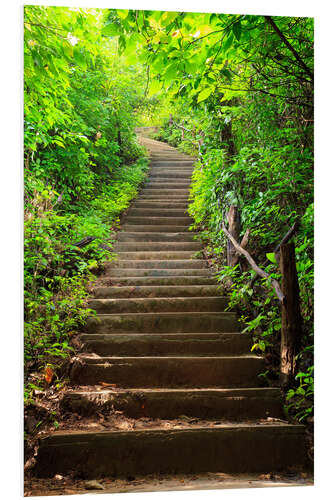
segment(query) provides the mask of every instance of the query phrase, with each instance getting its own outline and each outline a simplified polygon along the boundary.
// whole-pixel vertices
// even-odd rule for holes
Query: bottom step
[[[215,429],[204,427],[188,429],[165,429],[130,431],[57,433],[41,439],[35,473],[40,477],[51,477],[57,474],[68,474],[73,472],[76,477],[97,479],[106,476],[136,475],[158,473],[184,473],[217,472],[231,473],[270,472],[286,470],[290,467],[303,467],[305,460],[304,427],[299,425],[270,425],[228,424]]]

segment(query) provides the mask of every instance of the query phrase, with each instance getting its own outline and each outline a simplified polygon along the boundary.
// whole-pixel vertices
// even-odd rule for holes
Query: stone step
[[[221,388],[244,387],[257,387],[260,382],[258,375],[263,371],[265,366],[264,359],[254,355],[199,357],[182,356],[162,357],[86,357],[82,355],[78,361],[74,361],[71,368],[70,377],[71,383],[75,385],[95,385],[101,383],[113,383],[120,387],[129,388],[148,387],[162,387],[175,388],[179,387],[202,388],[217,387]]]
[[[305,462],[304,426],[284,424],[259,425],[252,423],[245,424],[231,423],[213,427],[202,426],[193,428],[153,429],[125,431],[113,431],[95,432],[91,431],[57,432],[41,438],[35,470],[37,477],[53,477],[57,474],[66,475],[72,472],[78,477],[89,479],[96,479],[106,477],[134,476],[152,474],[166,474],[212,472],[229,473],[262,473],[283,471],[291,467],[302,467]]]
[[[140,242],[119,242],[119,241],[114,244],[113,249],[116,252],[142,252],[149,249],[149,252],[165,252],[170,251],[179,252],[181,251],[196,252],[203,248],[201,242],[146,242],[148,241]]]
[[[190,162],[184,163],[183,164],[178,162],[153,162],[150,164],[150,168],[149,172],[154,171],[160,170],[160,171],[164,170],[169,171],[189,172],[194,170],[194,164]]]
[[[93,296],[100,299],[109,298],[124,298],[145,297],[149,298],[158,297],[215,297],[219,296],[218,286],[214,285],[184,285],[172,286],[168,285],[152,286],[142,286],[138,285],[136,286],[118,286],[102,287],[100,286],[93,289]]]
[[[117,233],[117,238],[119,242],[167,242],[171,243],[186,242],[193,242],[193,237],[195,233],[187,231],[187,227],[183,227],[181,231],[178,227],[171,226],[174,230],[169,231],[170,226],[164,226],[163,230],[167,232],[162,232],[160,226],[144,226],[122,225],[123,230]]]
[[[163,195],[173,197],[183,196],[184,197],[189,195],[189,189],[160,189],[146,188],[144,187],[140,192],[140,196],[147,196],[152,195],[156,197],[157,196],[161,196]]]
[[[158,195],[154,194],[146,195],[141,194],[139,198],[137,198],[141,200],[139,201],[167,201],[171,204],[170,199],[172,199],[172,204],[175,202],[184,202],[184,201],[188,202],[188,194],[182,196],[174,194],[173,196],[167,195]]]
[[[131,260],[121,260],[115,261],[110,263],[108,262],[104,264],[104,268],[106,271],[117,268],[118,269],[131,269],[129,268],[138,269],[203,269],[207,268],[207,262],[204,260],[194,259],[184,260],[186,259],[176,260],[169,259],[163,260],[144,260],[135,259]]]
[[[171,286],[212,285],[216,286],[216,281],[213,277],[207,276],[176,276],[158,277],[154,276],[146,277],[111,277],[103,276],[98,279],[99,286],[113,286],[117,287],[128,286],[132,288],[132,289],[138,286]]]
[[[154,153],[150,155],[150,162],[151,164],[160,163],[180,163],[178,164],[187,163],[191,163],[193,164],[196,160],[196,158],[191,157],[177,153],[171,152],[166,152],[162,158],[159,151],[158,153]]]
[[[224,297],[155,297],[151,298],[138,298],[102,298],[89,299],[87,304],[90,309],[96,310],[98,314],[131,313],[177,312],[196,312],[200,311],[219,312],[224,311],[228,305],[228,298]]]
[[[142,225],[147,226],[145,225],[166,226],[170,225],[177,226],[184,226],[189,225],[193,223],[193,219],[190,217],[179,217],[173,216],[169,217],[165,216],[164,217],[152,216],[134,216],[126,215],[125,219],[126,221],[126,225]]]
[[[135,251],[131,252],[118,252],[117,257],[119,261],[126,260],[190,260],[188,259],[199,260],[195,258],[195,252],[191,251]]]
[[[194,232],[189,232],[188,227],[190,226],[184,225],[180,226],[175,224],[167,225],[166,224],[160,225],[156,225],[150,224],[134,224],[127,222],[122,225],[122,230],[118,234],[118,241],[120,235],[124,233],[138,233],[142,232],[147,233],[157,233],[167,235],[171,233],[176,233],[175,239],[169,241],[193,241]],[[179,233],[185,233],[188,235],[188,239],[179,239]],[[148,239],[144,241],[149,241]],[[144,221],[147,222],[147,220]]]
[[[173,191],[175,190],[184,191],[189,189],[190,182],[186,182],[186,183],[182,181],[176,182],[161,182],[149,180],[149,181],[144,184],[144,189],[153,190],[169,190],[169,189]]]
[[[169,156],[163,159],[156,156],[152,157],[151,158],[150,165],[153,167],[158,165],[165,166],[174,166],[178,168],[180,168],[183,166],[193,166],[196,161],[196,159],[181,158],[177,158],[175,157],[173,158]]]
[[[179,180],[183,179],[186,180],[191,180],[192,176],[192,170],[179,171],[173,170],[157,169],[153,169],[155,170],[150,170],[149,175],[149,179],[164,179],[164,178],[172,180]]]
[[[252,344],[251,335],[242,333],[198,333],[176,334],[140,334],[130,333],[128,334],[106,334],[102,335],[96,334],[80,334],[80,341],[83,342],[83,350],[95,353],[100,356],[127,356],[131,357],[140,356],[221,356],[249,354]]]
[[[131,205],[130,207],[133,208],[156,209],[167,209],[171,206],[169,201],[151,200],[146,200],[136,199]],[[188,206],[188,205],[187,201],[182,201],[172,202],[172,209],[187,210]]]
[[[184,416],[207,419],[219,419],[237,421],[244,419],[248,420],[271,417],[276,418],[283,418],[281,391],[277,388],[247,388],[241,389],[237,388],[219,389],[177,389],[163,388],[153,389],[139,388],[141,389],[89,391],[67,391],[63,396],[60,402],[61,409],[66,412],[72,412],[84,416],[94,415],[98,412],[110,413],[116,411],[120,411],[126,416],[132,418],[140,418],[144,417],[164,419],[172,419]]]
[[[188,219],[188,215],[186,208],[182,209],[172,208],[146,208],[142,207],[138,208],[131,207],[126,213],[126,217],[130,216],[131,217],[144,217],[153,218],[160,217],[175,218],[173,217],[180,218],[184,218]],[[190,219],[193,223],[193,218],[189,218]]]
[[[163,268],[157,269],[152,269],[122,268],[109,268],[106,276],[113,277],[131,277],[131,278],[143,276],[152,277],[184,276],[193,276],[191,277],[200,276],[210,277],[213,275],[209,269],[196,269],[192,268],[182,269],[176,269],[178,268],[170,269]]]
[[[188,313],[138,313],[116,314],[104,314],[88,318],[83,333],[111,333],[115,334],[120,333],[150,333],[154,334],[161,333],[210,333],[239,332],[239,326],[235,314],[231,312],[193,312],[189,315]]]

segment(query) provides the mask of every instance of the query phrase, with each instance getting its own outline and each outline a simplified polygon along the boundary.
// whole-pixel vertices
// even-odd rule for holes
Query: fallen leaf
[[[117,387],[117,385],[112,383],[100,382],[99,381],[99,385],[103,386],[104,387]]]
[[[47,367],[46,365],[44,377],[47,384],[49,385],[53,379],[54,373],[51,367],[48,365]]]

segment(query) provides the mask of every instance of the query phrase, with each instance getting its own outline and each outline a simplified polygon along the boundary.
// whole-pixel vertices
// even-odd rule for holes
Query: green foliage
[[[281,325],[279,304],[267,280],[258,280],[250,286],[253,275],[243,258],[234,270],[226,266],[226,240],[222,228],[229,205],[237,205],[241,215],[242,235],[250,228],[250,240],[248,248],[258,264],[276,279],[280,278],[273,249],[296,220],[300,220],[300,226],[294,238],[303,323],[302,352],[307,353],[298,357],[299,372],[290,393],[289,413],[303,420],[313,410],[311,377],[301,377],[300,373],[307,373],[313,363],[309,346],[313,344],[313,80],[313,20],[306,18],[272,18],[273,23],[288,39],[299,57],[293,54],[267,18],[260,16],[248,16],[178,13],[165,28],[162,21],[167,15],[145,11],[139,23],[139,33],[149,39],[139,49],[146,52],[151,71],[173,97],[172,124],[166,118],[158,137],[183,150],[199,157],[192,176],[189,213],[194,219],[193,229],[200,230],[200,237],[205,243],[207,256],[216,269],[221,286],[230,290],[230,306],[239,310],[244,331],[252,332],[253,340],[253,351],[264,353],[271,366],[264,377],[267,383],[275,382],[279,375],[279,342]],[[130,11],[123,24],[125,32],[133,30],[133,19]],[[184,127],[183,135],[179,125]],[[302,392],[304,400],[299,399]]]
[[[24,264],[25,290],[25,401],[33,402],[34,392],[49,383],[43,371],[48,367],[52,370],[52,380],[56,387],[62,385],[63,361],[74,351],[71,342],[72,336],[92,312],[86,307],[87,283],[94,280],[94,273],[105,260],[113,258],[112,253],[98,246],[105,242],[111,249],[114,241],[109,230],[117,228],[119,214],[126,209],[146,176],[147,160],[143,158],[144,152],[136,141],[134,129],[137,123],[135,113],[144,100],[143,87],[137,85],[140,68],[126,67],[118,55],[116,41],[102,36],[102,16],[99,10],[32,6],[25,6],[25,242]],[[75,243],[88,236],[94,240],[83,248],[79,248]]]

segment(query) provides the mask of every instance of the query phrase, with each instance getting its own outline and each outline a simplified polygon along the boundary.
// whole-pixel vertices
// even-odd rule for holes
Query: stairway
[[[97,310],[97,315],[90,318],[81,337],[85,351],[73,365],[71,372],[72,389],[63,396],[62,405],[66,410],[93,417],[98,412],[122,412],[123,417],[135,419],[136,424],[128,430],[108,429],[99,432],[89,427],[75,431],[56,431],[41,439],[36,471],[41,478],[73,471],[80,477],[91,478],[158,473],[183,473],[220,472],[231,473],[280,471],[303,466],[305,458],[304,427],[284,422],[279,388],[261,387],[258,374],[264,370],[263,359],[250,352],[251,340],[249,335],[240,333],[236,315],[225,311],[227,299],[220,295],[211,272],[204,259],[192,257],[202,247],[188,230],[191,220],[186,211],[193,159],[162,143],[146,138],[141,138],[151,153],[151,167],[148,181],[125,215],[115,248],[119,260],[107,264],[89,302],[89,307]],[[139,423],[144,419],[150,419],[150,427],[146,428]]]

